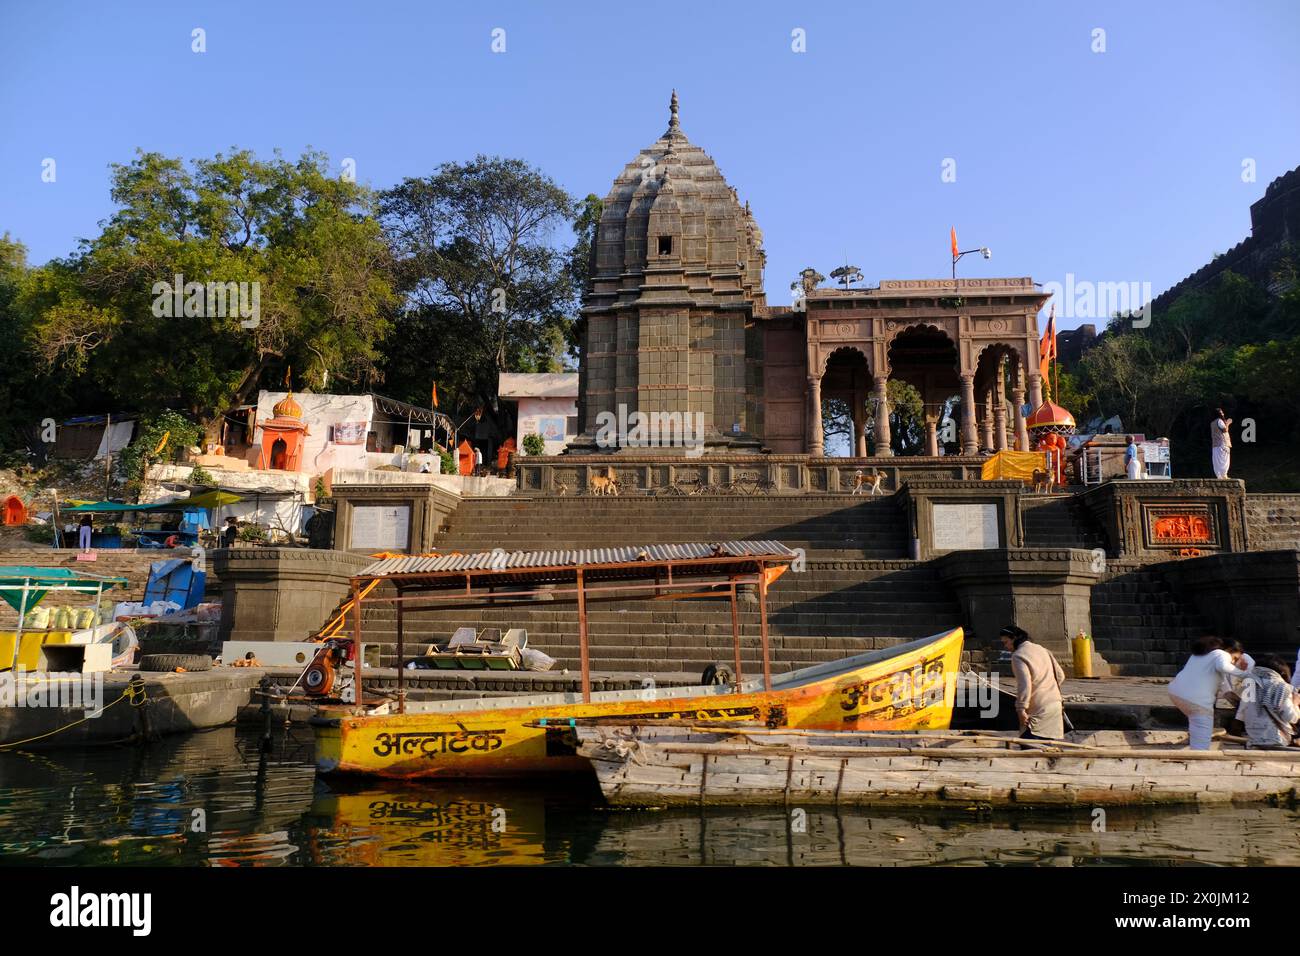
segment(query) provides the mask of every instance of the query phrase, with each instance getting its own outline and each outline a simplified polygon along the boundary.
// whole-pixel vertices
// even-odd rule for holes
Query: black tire
[[[140,672],[171,672],[181,669],[188,672],[208,671],[213,667],[213,659],[207,655],[185,654],[149,654],[141,657],[138,666]]]
[[[732,665],[721,662],[717,662],[707,665],[702,674],[701,683],[708,686],[717,685],[730,685],[735,683],[734,669]]]

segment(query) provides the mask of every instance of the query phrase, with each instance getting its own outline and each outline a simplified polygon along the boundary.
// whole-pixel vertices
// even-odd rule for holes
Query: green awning
[[[128,504],[104,501],[84,503],[61,509],[63,513],[181,512],[192,510],[204,510],[218,507],[244,500],[241,496],[228,492],[214,490],[187,498],[170,501],[140,504]]]
[[[68,568],[47,568],[27,566],[0,567],[0,597],[18,612],[23,612],[23,595],[26,590],[26,610],[30,610],[38,604],[49,591],[56,590],[90,593],[118,586],[126,586],[128,578],[104,576],[81,572]]]

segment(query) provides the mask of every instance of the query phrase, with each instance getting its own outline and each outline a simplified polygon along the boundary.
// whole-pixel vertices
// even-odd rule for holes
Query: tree
[[[394,254],[403,307],[395,331],[386,344],[386,380],[394,394],[427,394],[430,380],[436,380],[461,416],[480,406],[502,426],[503,415],[493,408],[500,371],[558,371],[571,338],[574,312],[590,253],[590,240],[600,205],[589,196],[576,211],[572,198],[544,174],[520,160],[479,155],[468,163],[446,163],[427,178],[410,178],[380,194],[380,216]],[[555,228],[576,218],[580,232],[576,245],[567,251],[551,242]]]
[[[920,393],[915,387],[900,379],[889,379],[888,394],[890,409],[891,448],[896,455],[914,455],[924,452],[925,438],[924,409]],[[822,417],[824,449],[847,448],[845,454],[851,456],[856,453],[852,417],[851,402],[839,397],[823,398]],[[869,400],[863,410],[864,430],[869,442],[874,441],[875,431],[874,402]]]
[[[132,408],[178,407],[201,420],[214,438],[224,409],[249,401],[270,366],[293,365],[310,383],[326,386],[332,377],[365,386],[376,378],[377,343],[388,328],[387,312],[393,304],[388,251],[365,188],[329,174],[326,156],[308,152],[297,160],[259,160],[249,151],[190,162],[141,151],[132,163],[112,167],[112,198],[118,207],[95,239],[84,241],[76,256],[50,264],[32,285],[27,300],[35,315],[34,339],[45,366],[99,386],[117,402]]]

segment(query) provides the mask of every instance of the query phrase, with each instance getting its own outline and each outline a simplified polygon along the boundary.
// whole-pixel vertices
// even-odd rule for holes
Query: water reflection
[[[123,748],[75,754],[0,754],[0,865],[82,865],[345,866],[510,865],[1088,865],[1109,864],[1300,865],[1294,834],[1300,815],[1292,808],[1253,806],[1154,811],[1110,810],[1100,833],[1088,812],[1030,811],[993,814],[958,811],[937,813],[844,809],[626,811],[603,808],[593,785],[507,787],[498,784],[325,786],[314,779],[310,735],[295,731],[263,754],[256,736],[225,729],[166,739],[148,748]]]

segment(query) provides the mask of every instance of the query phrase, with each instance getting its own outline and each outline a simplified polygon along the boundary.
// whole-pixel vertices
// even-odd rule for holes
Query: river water
[[[277,739],[270,755],[260,755],[256,733],[225,728],[165,739],[148,747],[0,755],[0,865],[316,866],[523,865],[1052,865],[1077,866],[1137,864],[1300,865],[1297,809],[1258,806],[1108,812],[1103,822],[1088,812],[1011,812],[784,809],[635,811],[603,809],[596,789],[577,782],[549,786],[367,784],[340,790],[316,780],[312,767],[312,740],[305,728]]]

